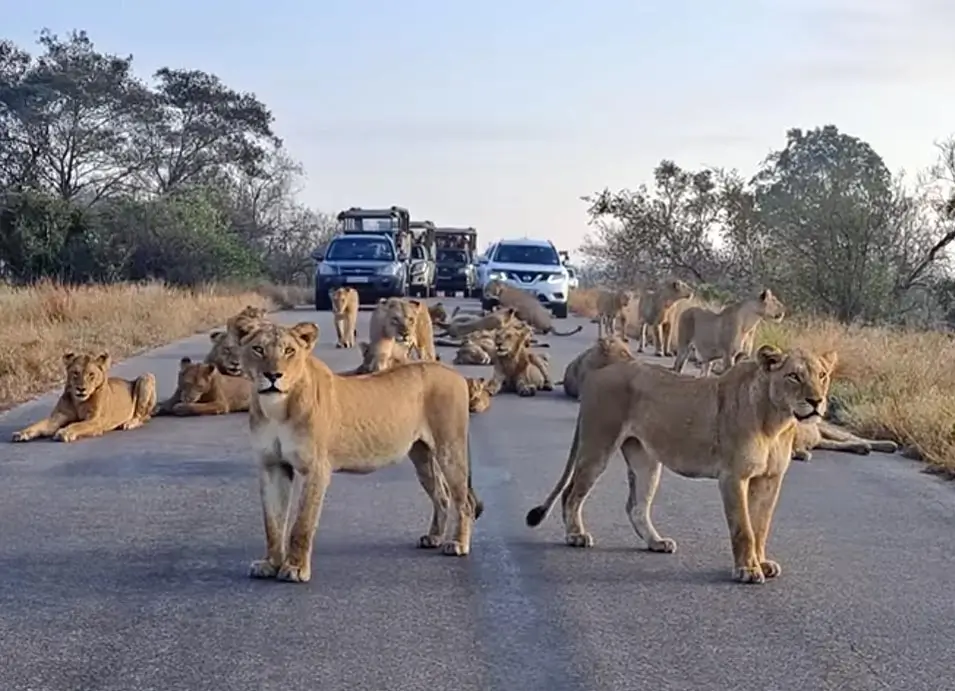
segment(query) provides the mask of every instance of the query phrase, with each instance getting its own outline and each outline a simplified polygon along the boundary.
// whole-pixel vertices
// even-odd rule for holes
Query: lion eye
[[[790,373],[787,375],[787,379],[795,383],[801,383],[801,378],[799,374],[795,373]]]
[[[259,356],[263,356],[264,355],[264,351],[262,347],[258,346],[253,346],[252,350],[255,354]]]
[[[291,356],[295,354],[295,349],[289,346],[285,348],[285,355],[290,357]]]

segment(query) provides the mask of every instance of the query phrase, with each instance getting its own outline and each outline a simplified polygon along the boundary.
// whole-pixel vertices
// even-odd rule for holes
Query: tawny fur
[[[177,380],[177,390],[180,399],[174,404],[157,408],[155,415],[198,416],[223,414],[248,411],[252,385],[250,379],[241,375],[237,376],[224,374],[214,365],[206,363],[193,363],[189,357],[183,357],[180,361],[180,367]]]
[[[456,339],[460,339],[471,333],[479,331],[495,331],[517,321],[517,311],[512,308],[501,308],[493,311],[482,317],[474,317],[452,318],[444,332],[437,336],[442,337],[450,337]]]
[[[598,339],[607,336],[618,335],[626,337],[627,314],[631,303],[635,298],[633,291],[621,291],[599,290],[597,294],[596,306],[597,310]]]
[[[562,503],[566,544],[577,547],[593,547],[594,539],[583,523],[581,507],[619,449],[627,465],[629,492],[626,508],[633,529],[652,552],[675,552],[676,542],[657,533],[650,516],[663,465],[683,477],[717,479],[731,540],[735,580],[757,584],[779,575],[781,566],[766,555],[766,544],[781,484],[790,462],[798,422],[816,415],[827,394],[837,357],[835,351],[819,356],[797,349],[784,352],[763,345],[755,360],[744,360],[719,377],[686,377],[638,362],[616,363],[591,373],[583,384],[574,436],[564,472],[544,502],[527,513],[526,524],[538,526],[560,497]]]
[[[678,341],[677,355],[673,367],[674,371],[681,372],[690,354],[691,348],[695,350],[701,369],[699,373],[703,376],[710,374],[716,359],[722,359],[722,371],[725,372],[742,357],[751,357],[756,328],[763,318],[781,322],[785,314],[785,305],[767,288],[757,296],[726,305],[720,312],[714,312],[703,307],[689,307],[681,314],[677,331]]]
[[[867,455],[874,451],[892,454],[898,450],[898,444],[889,440],[873,440],[860,437],[819,417],[799,423],[793,447],[793,460],[808,462],[812,457],[812,450],[817,449]],[[820,414],[825,415],[829,401],[824,401],[820,408]]]
[[[472,490],[469,453],[469,394],[464,376],[438,362],[414,362],[373,374],[344,377],[335,374],[313,354],[318,328],[305,322],[289,327],[266,323],[241,337],[243,365],[254,383],[249,418],[252,446],[258,460],[266,542],[265,557],[251,564],[250,576],[298,582],[310,581],[312,547],[331,474],[338,472],[365,474],[397,463],[406,455],[410,457],[421,483],[432,502],[432,516],[427,533],[418,540],[419,547],[441,547],[443,554],[461,556],[470,552],[472,524],[484,509]],[[291,495],[299,496],[297,511],[289,518]],[[446,536],[452,515],[454,526],[450,538]]]
[[[672,355],[672,345],[670,334],[671,315],[675,304],[680,300],[693,297],[694,291],[692,287],[680,279],[670,279],[661,282],[655,289],[643,292],[639,297],[638,310],[640,329],[638,352],[644,352],[647,345],[647,331],[649,327],[653,332],[655,347],[654,355],[658,356]]]
[[[553,391],[553,384],[549,376],[549,364],[547,356],[530,351],[530,342],[534,333],[528,325],[523,328],[505,329],[497,331],[495,338],[494,373],[492,382],[488,386],[492,396],[501,391],[515,394],[524,397],[536,395],[537,391]]]
[[[551,312],[547,309],[532,295],[527,292],[510,286],[500,281],[491,281],[483,291],[488,298],[496,299],[501,306],[514,309],[521,320],[530,325],[540,334],[551,334],[557,336],[567,336],[575,334],[583,330],[583,325],[562,333],[553,327]]]
[[[356,346],[357,336],[357,325],[359,309],[359,296],[357,290],[351,287],[341,286],[331,292],[331,301],[335,328],[337,337],[336,348],[350,348]]]
[[[629,348],[628,343],[619,337],[610,336],[601,338],[594,344],[581,353],[570,362],[566,368],[561,383],[565,394],[572,398],[578,398],[580,389],[584,380],[588,374],[615,362],[631,361],[635,359]]]
[[[491,406],[491,395],[488,387],[491,380],[484,378],[474,378],[470,377],[466,379],[468,384],[469,396],[469,411],[472,413],[480,413],[485,411]]]
[[[131,381],[116,377],[109,377],[111,362],[110,354],[103,352],[65,353],[62,358],[66,373],[64,391],[48,417],[14,433],[11,441],[23,442],[42,437],[51,437],[58,441],[71,442],[81,438],[95,437],[114,430],[130,430],[141,426],[150,419],[156,403],[156,379],[152,373],[145,373]]]
[[[398,298],[382,298],[371,315],[369,327],[369,342],[373,344],[383,338],[391,338],[400,343],[405,343],[417,354],[420,360],[433,361],[440,359],[435,352],[433,325],[426,305],[418,300]]]
[[[443,303],[439,302],[428,306],[428,311],[431,318],[432,324],[443,327],[448,321],[449,317],[446,309]]]

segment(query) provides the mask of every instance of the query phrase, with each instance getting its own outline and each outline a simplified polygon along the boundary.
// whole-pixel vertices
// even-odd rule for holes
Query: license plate
[[[369,277],[365,276],[350,276],[346,278],[346,282],[353,283],[369,283]]]

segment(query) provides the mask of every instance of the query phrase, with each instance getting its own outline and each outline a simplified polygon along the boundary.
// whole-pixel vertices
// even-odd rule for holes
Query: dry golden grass
[[[63,382],[62,354],[68,350],[107,349],[115,361],[140,351],[181,338],[223,323],[227,318],[248,304],[272,309],[278,305],[261,290],[210,286],[192,290],[169,287],[159,283],[102,285],[69,288],[51,283],[42,283],[34,286],[16,288],[0,284],[0,411],[48,390]]]
[[[905,331],[866,327],[847,327],[832,321],[793,316],[780,323],[761,323],[755,345],[769,344],[784,348],[798,346],[817,352],[835,349],[840,356],[831,393],[847,408],[845,416],[850,427],[858,433],[869,437],[891,439],[910,449],[936,470],[955,476],[955,340],[942,333]],[[592,290],[571,293],[570,310],[582,316],[593,316],[595,299]]]

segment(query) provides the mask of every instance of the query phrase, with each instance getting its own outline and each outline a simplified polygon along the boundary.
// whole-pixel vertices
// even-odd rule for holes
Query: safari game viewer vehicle
[[[474,254],[477,242],[477,230],[472,227],[440,227],[435,229],[435,235],[437,247],[436,263],[437,267],[436,290],[443,291],[446,297],[454,297],[458,291],[462,291],[464,297],[479,297],[479,290],[474,262]]]
[[[413,244],[411,250],[409,278],[410,282],[409,292],[414,297],[434,297],[436,293],[436,263],[435,226],[430,220],[423,221],[412,221],[409,226],[413,236]]]
[[[413,241],[408,210],[396,205],[386,209],[363,209],[355,206],[339,213],[337,218],[341,225],[342,234],[333,238],[325,248],[316,250],[312,256],[318,264],[315,279],[315,304],[317,310],[331,310],[330,291],[344,285],[356,288],[361,303],[373,302],[382,297],[406,297],[408,293],[410,275],[409,264]]]

